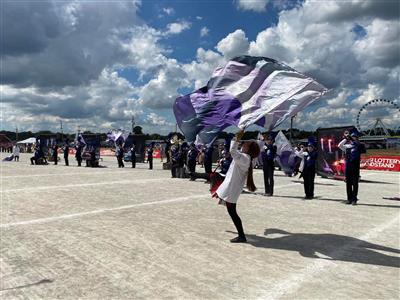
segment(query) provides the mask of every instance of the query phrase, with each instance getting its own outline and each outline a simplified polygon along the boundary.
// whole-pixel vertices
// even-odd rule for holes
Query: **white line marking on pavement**
[[[296,292],[304,283],[312,281],[317,276],[329,267],[333,267],[339,265],[333,260],[319,260],[308,265],[298,272],[293,273],[283,280],[271,288],[269,292],[261,297],[260,299],[278,299],[284,296],[286,297]],[[358,238],[358,241],[348,243],[334,251],[331,256],[334,257],[339,257],[341,256],[352,247],[356,246],[364,241],[368,241],[384,231],[394,225],[398,225],[400,220],[400,213],[392,219],[374,228],[364,235]]]
[[[20,178],[41,177],[61,176],[68,175],[103,175],[111,173],[116,174],[129,174],[136,175],[135,171],[128,170],[132,168],[127,168],[127,170],[115,169],[107,169],[109,170],[102,169],[101,168],[102,172],[97,171],[98,169],[95,171],[91,172],[83,172],[63,173],[50,173],[40,174],[20,175],[13,175],[1,176],[2,179],[16,178]],[[146,170],[141,168],[136,168],[136,169],[141,170]]]
[[[19,226],[23,225],[38,224],[51,222],[66,219],[78,218],[83,216],[101,214],[107,212],[130,209],[132,208],[139,207],[148,206],[156,204],[164,204],[185,201],[198,198],[203,198],[211,195],[209,193],[207,194],[195,195],[170,199],[135,204],[122,206],[111,208],[107,208],[90,211],[53,217],[43,218],[31,220],[12,223],[0,224],[0,228],[7,228]]]
[[[10,189],[1,191],[1,193],[13,192],[26,191],[45,190],[58,189],[68,189],[76,187],[98,186],[101,185],[123,184],[131,184],[140,183],[138,184],[149,182],[156,181],[154,182],[169,180],[166,178],[149,178],[151,179],[129,180],[114,181],[102,182],[92,183],[72,184],[68,185],[52,186],[43,186],[26,188],[16,189]]]

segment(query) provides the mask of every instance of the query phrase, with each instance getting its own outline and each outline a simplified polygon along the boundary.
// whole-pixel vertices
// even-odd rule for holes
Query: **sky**
[[[400,39],[400,1],[348,1],[246,0],[108,1],[38,0],[34,1],[2,0],[1,5],[1,129],[14,131],[17,126],[19,131],[58,130],[62,119],[64,132],[75,132],[78,128],[95,132],[106,132],[114,128],[130,129],[131,118],[148,133],[168,133],[176,128],[172,108],[176,96],[188,93],[206,84],[214,69],[238,55],[250,55],[274,58],[312,77],[330,89],[328,93],[295,117],[294,126],[301,129],[314,130],[319,127],[329,127],[354,124],[359,109],[370,100],[383,98],[399,103]],[[365,127],[379,111],[387,125],[395,127],[400,119],[399,111],[383,108],[365,112]],[[281,127],[289,126],[287,121]]]

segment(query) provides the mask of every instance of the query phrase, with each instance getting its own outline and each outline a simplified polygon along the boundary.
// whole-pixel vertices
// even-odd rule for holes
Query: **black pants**
[[[314,187],[315,173],[315,169],[306,169],[306,167],[303,171],[304,187],[305,194],[307,198],[313,198],[314,196]]]
[[[32,165],[37,164],[37,160],[36,157],[31,157],[30,160]]]
[[[14,161],[18,161],[19,163],[19,156],[15,156],[14,159]]]
[[[132,167],[133,168],[137,167],[136,166],[136,159],[132,159],[131,157]]]
[[[268,194],[273,194],[274,182],[274,163],[273,162],[265,161],[263,163],[263,171],[264,179],[265,193]]]
[[[171,165],[171,172],[172,178],[176,178],[177,176],[177,169],[179,165],[177,162],[172,162]]]
[[[118,167],[121,168],[119,167],[123,168],[124,167],[123,158],[124,157],[118,156],[117,155]]]
[[[57,165],[58,163],[58,156],[55,156],[53,157],[54,161],[54,165]]]
[[[208,175],[209,174],[212,172],[212,161],[205,161],[204,164],[205,171]]]
[[[355,161],[357,162],[353,162],[347,163],[345,172],[346,180],[347,200],[352,202],[356,202],[357,200],[359,179],[360,173],[360,161]]]
[[[236,203],[232,203],[226,202],[226,204],[227,210],[237,230],[239,237],[245,237],[245,236],[241,220],[237,213],[236,208]]]
[[[196,160],[188,160],[188,167],[191,178],[194,175],[196,166]]]
[[[77,156],[76,159],[79,167],[80,165],[81,167],[82,157],[81,156]]]
[[[149,165],[149,169],[153,169],[153,159],[151,158],[152,159],[148,159]]]
[[[65,164],[67,166],[69,166],[69,163],[68,156],[64,156]]]

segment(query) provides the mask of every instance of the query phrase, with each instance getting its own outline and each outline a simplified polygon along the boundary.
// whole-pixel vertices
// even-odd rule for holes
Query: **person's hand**
[[[241,140],[242,136],[243,138],[244,133],[245,133],[243,129],[241,130],[240,131],[236,133],[236,139],[237,141]]]

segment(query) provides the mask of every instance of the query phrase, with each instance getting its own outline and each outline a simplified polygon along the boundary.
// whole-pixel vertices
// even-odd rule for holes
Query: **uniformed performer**
[[[118,163],[118,167],[120,168],[124,168],[124,164],[123,161],[124,153],[123,144],[124,143],[120,142],[116,145],[116,155]]]
[[[136,166],[136,155],[135,144],[132,144],[132,146],[130,150],[131,158],[132,168],[135,168]]]
[[[63,149],[63,153],[65,162],[65,166],[69,166],[69,162],[68,158],[69,152],[69,140],[67,139],[66,138],[65,143]]]
[[[272,135],[266,135],[265,138],[265,142],[262,150],[262,156],[263,170],[264,180],[265,192],[266,196],[271,196],[273,195],[274,185],[274,167],[275,169],[274,162],[277,152],[277,148],[274,144],[274,141]]]
[[[58,163],[58,147],[57,142],[55,142],[52,148],[52,152],[53,150],[52,154],[54,162],[54,165],[57,165]]]
[[[149,170],[152,170],[153,168],[153,156],[154,146],[154,142],[152,142],[147,150],[147,158],[149,165]]]
[[[77,141],[75,146],[76,152],[75,156],[79,167],[81,166],[82,158],[82,153],[84,144],[81,142],[81,138],[82,137],[78,136]]]
[[[188,161],[187,163],[190,176],[190,180],[193,181],[196,179],[194,178],[196,165],[198,153],[199,153],[195,144],[193,143],[192,143],[188,152],[187,157]]]
[[[295,152],[297,156],[301,157],[303,161],[303,168],[302,175],[304,182],[305,199],[314,199],[314,183],[316,171],[316,165],[317,157],[316,144],[313,139],[309,139],[309,142],[306,149],[302,148],[298,151]]]
[[[360,165],[361,153],[365,152],[364,146],[359,142],[359,133],[356,131],[354,131],[350,134],[347,130],[344,134],[344,139],[337,146],[345,153],[345,176],[346,180],[347,200],[346,204],[357,205],[358,197],[357,199],[360,174]]]
[[[208,145],[205,151],[204,158],[204,164],[205,172],[208,177],[208,179],[212,171],[212,163],[213,149],[213,145],[211,144],[212,145]],[[210,182],[209,179],[205,182],[209,183]]]

